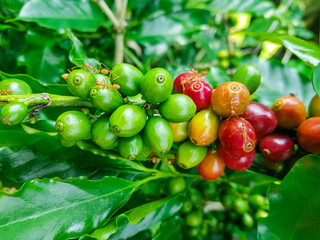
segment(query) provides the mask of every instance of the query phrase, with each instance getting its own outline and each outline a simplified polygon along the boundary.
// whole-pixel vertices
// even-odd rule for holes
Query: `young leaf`
[[[91,58],[88,58],[83,48],[83,46],[79,39],[76,37],[70,29],[68,29],[68,36],[72,42],[73,44],[73,46],[69,54],[69,60],[74,64],[77,66],[80,65],[88,64],[88,65],[97,67],[99,66],[99,62],[95,59]]]
[[[170,217],[180,210],[182,203],[182,195],[172,197],[164,198],[153,202],[142,205],[124,213],[112,218],[104,227],[95,231],[90,235],[81,237],[81,240],[89,239],[87,237],[95,238],[99,240],[103,240],[106,239],[111,240],[126,239],[133,236],[139,232],[146,230],[158,223]]]
[[[313,87],[318,96],[320,96],[320,62],[317,67],[314,70],[312,76],[312,81]]]
[[[2,240],[17,239],[32,239],[36,240],[51,239],[63,239],[76,238],[95,229],[105,222],[129,199],[131,195],[142,182],[132,182],[117,178],[110,177],[106,177],[100,180],[89,180],[85,178],[69,179],[64,181],[56,179],[32,180],[24,184],[21,189],[13,194],[8,194],[0,191],[0,235]]]
[[[44,84],[40,83],[40,81],[26,74],[10,74],[0,71],[0,77],[2,80],[9,79],[19,79],[25,81],[31,88],[34,94],[35,93],[49,93],[53,94],[62,95],[72,96],[66,84],[62,85],[63,84]]]
[[[269,195],[270,209],[268,217],[260,220],[258,228],[259,236],[258,234],[260,240],[271,239],[276,240],[285,239],[289,240],[300,239],[320,239],[320,231],[319,226],[320,222],[319,218],[320,210],[320,188],[319,184],[320,178],[320,156],[316,155],[307,155],[296,162],[294,166],[282,181],[280,184],[272,184]]]

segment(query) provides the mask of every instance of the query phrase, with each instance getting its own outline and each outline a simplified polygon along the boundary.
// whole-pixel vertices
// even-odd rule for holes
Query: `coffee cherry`
[[[263,165],[266,169],[271,171],[277,174],[281,173],[283,171],[284,167],[284,162],[278,162],[270,161],[266,159],[263,160]]]
[[[29,85],[25,82],[21,80],[17,79],[6,79],[1,81],[0,82],[0,94],[5,95],[23,95],[32,94],[32,90]]]
[[[103,149],[111,149],[115,148],[118,144],[118,136],[113,133],[110,128],[109,117],[105,116],[107,115],[103,115],[97,119],[92,125],[92,131],[91,129],[92,137],[92,141],[97,145]]]
[[[91,127],[90,122],[86,115],[83,113],[79,111],[67,111],[63,113],[62,113],[57,119],[55,126],[59,136],[68,141],[76,142],[80,140],[83,140],[90,139],[91,135]]]
[[[169,195],[174,195],[182,191],[186,188],[186,183],[183,177],[177,177],[175,178],[171,178],[168,183],[167,190]]]
[[[197,188],[191,187],[189,188],[188,197],[193,205],[198,206],[202,206],[204,203],[203,197],[201,193]]]
[[[59,139],[62,146],[67,147],[72,147],[76,145],[76,142],[72,141],[65,140],[65,139],[60,136],[59,135]]]
[[[123,104],[123,99],[121,95],[118,91],[118,90],[114,89],[111,87],[100,85],[96,85],[98,86],[93,87],[90,92],[90,98],[93,105],[96,108],[107,113],[111,113]]]
[[[311,153],[318,154],[320,154],[320,117],[313,117],[306,120],[298,127],[297,132],[298,143],[302,148]]]
[[[234,81],[242,83],[247,87],[250,93],[251,94],[255,92],[259,86],[260,84],[261,78],[261,74],[259,70],[255,65],[251,64],[247,64],[239,68],[238,69],[233,76],[232,81]]]
[[[172,77],[170,75],[165,69],[159,68],[154,68],[146,73],[142,79],[140,84],[141,92],[141,93],[147,102],[152,103],[158,103],[162,102],[168,98],[172,91],[173,87]]]
[[[111,69],[111,82],[120,86],[119,91],[123,94],[127,96],[133,96],[137,95],[140,91],[140,83],[143,77],[143,75],[140,70],[135,67],[132,65],[124,63],[122,63],[115,66]]]
[[[254,225],[254,220],[250,214],[246,212],[242,215],[243,216],[241,218],[242,222],[245,227],[252,228]]]
[[[184,84],[188,82],[197,79],[204,80],[201,77],[196,74],[192,72],[186,72],[178,75],[175,79],[173,83],[173,86],[175,93],[180,94],[182,94],[184,90]]]
[[[128,159],[130,160],[134,160],[138,155],[142,153],[143,149],[143,141],[141,136],[139,134],[136,135],[131,137],[125,138],[120,138],[119,141],[118,146],[119,152],[123,157]]]
[[[320,97],[317,95],[315,95],[312,99],[309,105],[308,112],[309,110],[309,116],[311,117],[320,116]]]
[[[219,128],[219,136],[220,142],[223,148],[232,155],[238,157],[244,156],[251,152],[255,149],[256,142],[256,138],[254,130],[251,124],[243,118],[235,117],[227,119],[222,122]]]
[[[256,220],[257,219],[262,218],[266,218],[268,216],[268,212],[265,211],[261,209],[259,209],[254,216]]]
[[[220,120],[218,116],[210,109],[206,109],[199,112],[191,119],[188,130],[190,141],[196,145],[204,146],[210,144],[215,141],[218,137],[218,131],[220,123]]]
[[[242,214],[248,211],[249,210],[249,206],[247,201],[241,198],[236,198],[235,200],[234,198],[233,205],[234,209],[237,213]]]
[[[68,88],[72,94],[80,98],[84,99],[88,99],[90,96],[90,91],[92,87],[96,84],[96,80],[91,73],[84,69],[77,69],[79,70],[74,70],[68,75],[67,82]]]
[[[187,214],[185,220],[187,225],[192,227],[196,227],[201,225],[203,220],[203,213],[201,209],[197,209]]]
[[[242,117],[248,121],[252,126],[253,127],[256,134],[256,137],[259,141],[264,136],[274,131],[277,125],[277,120],[272,110],[260,103],[256,102],[250,102],[247,108],[243,114],[240,116]]]
[[[185,168],[186,169],[194,167],[200,163],[204,158],[207,152],[207,147],[195,145],[188,140],[187,140],[179,146],[178,151],[178,158],[177,163],[181,168]]]
[[[212,89],[209,84],[208,84],[201,79],[202,80],[193,80],[188,82],[184,84],[184,89],[183,94],[187,95],[188,96],[192,99],[196,106],[198,111],[209,108],[211,105],[211,98],[213,90]]]
[[[181,207],[181,211],[180,209],[181,212],[187,214],[185,213],[189,213],[192,209],[192,205],[191,201],[187,198],[186,198]]]
[[[166,154],[171,148],[173,143],[173,133],[171,128],[168,122],[164,119],[160,117],[151,117],[153,118],[149,118],[146,124],[142,134],[143,140],[146,145],[155,153],[158,155]]]
[[[198,172],[204,179],[209,180],[214,180],[220,177],[224,171],[225,167],[224,161],[223,161],[221,157],[216,150],[208,150],[207,154],[206,155],[202,161],[196,167]]]
[[[249,103],[250,98],[250,94],[248,89],[242,83],[234,82],[227,82],[220,85],[213,91],[211,99],[211,103],[213,111],[217,114],[223,117],[237,116],[243,113],[246,109]]]
[[[260,151],[263,156],[267,159],[271,161],[284,161],[291,157],[294,151],[294,144],[290,137],[285,134],[279,133],[272,133],[262,138],[260,145]]]
[[[272,110],[274,113],[277,119],[278,123],[279,126],[286,129],[293,129],[297,127],[305,120],[307,116],[307,112],[305,107],[303,103],[297,98],[293,96],[285,96],[278,99],[273,103]]]
[[[143,148],[142,152],[136,157],[136,160],[143,161],[149,160],[150,162],[150,155],[152,152],[144,143]]]
[[[115,134],[120,137],[131,137],[139,133],[144,127],[146,123],[147,116],[144,109],[138,106],[134,105],[122,105],[114,111],[110,117],[110,125],[111,131]]]
[[[226,166],[230,168],[231,169],[238,171],[244,171],[248,169],[250,167],[254,160],[255,156],[255,150],[252,151],[246,155],[241,157],[237,157],[232,155],[224,149],[221,145],[222,144],[218,144],[218,151],[224,162]]]
[[[253,194],[255,195],[250,195],[248,198],[248,200],[249,204],[255,208],[257,208],[258,209],[263,207],[265,203],[265,199],[262,195],[258,194]]]
[[[27,115],[28,111],[28,108],[26,104],[19,102],[15,102],[13,103],[9,103],[2,107],[1,112],[1,120],[3,124],[8,125],[16,125],[22,122]]]
[[[195,115],[196,111],[196,107],[194,103],[191,98],[185,95],[181,94],[173,94],[168,97],[165,101],[160,104],[159,108],[159,112],[163,118],[170,122],[171,122],[175,123],[188,121],[190,119]]]
[[[188,137],[188,131],[189,121],[185,121],[187,122],[175,123],[168,122],[172,129],[173,133],[173,142],[181,142],[187,139]]]

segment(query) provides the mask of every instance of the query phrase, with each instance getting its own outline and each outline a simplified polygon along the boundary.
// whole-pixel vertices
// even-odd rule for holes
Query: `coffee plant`
[[[295,0],[272,1],[268,0],[179,0],[138,1],[116,0],[0,0],[0,240],[77,239],[81,240],[126,239],[192,239],[196,240],[215,239],[268,240],[319,239],[320,187],[320,63],[319,36],[319,2]]]

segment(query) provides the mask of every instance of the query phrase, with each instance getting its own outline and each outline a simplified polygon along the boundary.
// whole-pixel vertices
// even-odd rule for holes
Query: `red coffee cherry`
[[[270,109],[266,106],[260,103],[256,102],[250,102],[247,108],[243,114],[240,116],[245,119],[251,124],[254,129],[256,136],[258,140],[262,138],[264,136],[274,131],[277,125],[277,120],[272,110]]]
[[[209,180],[214,180],[220,177],[224,171],[225,167],[225,164],[220,155],[219,155],[217,150],[213,149],[208,149],[207,153],[204,159],[196,167],[198,172],[204,179]]]
[[[209,108],[211,105],[211,101],[212,91],[213,91],[209,84],[208,84],[202,80],[193,80],[184,84],[184,89],[183,94],[184,94],[190,97],[194,102],[197,107],[197,111],[198,111]]]
[[[313,117],[306,120],[298,127],[297,132],[298,143],[302,148],[311,153],[318,154],[320,154],[320,117]]]
[[[255,156],[255,150],[251,151],[250,153],[246,155],[241,157],[238,157],[231,155],[225,148],[224,149],[220,143],[218,145],[218,151],[226,166],[230,168],[231,169],[238,171],[244,171],[248,169],[250,167],[254,160]]]
[[[299,99],[293,96],[285,96],[278,99],[273,103],[272,110],[274,113],[277,119],[278,123],[279,126],[286,129],[293,129],[297,127],[306,119],[307,115],[306,107],[304,105]]]
[[[249,91],[245,85],[241,83],[237,82],[227,82],[220,85],[213,91],[211,99],[212,108],[215,113],[223,117],[238,116],[242,114],[246,109],[249,103],[250,95]]]
[[[278,161],[276,162],[284,161],[291,157],[294,151],[294,143],[288,135],[280,133],[271,133],[271,134],[264,136],[261,141],[260,146],[260,151],[263,156],[267,159],[271,161]]]
[[[255,149],[256,143],[256,136],[254,130],[252,126],[248,121],[243,118],[237,117],[231,117],[233,118],[226,119],[220,124],[219,131],[218,135],[219,135],[220,142],[223,148],[231,154],[231,155],[239,157],[244,156],[251,152]]]

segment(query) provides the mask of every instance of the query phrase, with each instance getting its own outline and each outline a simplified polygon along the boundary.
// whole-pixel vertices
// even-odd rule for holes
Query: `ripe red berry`
[[[184,89],[183,94],[187,95],[188,96],[193,100],[197,107],[197,111],[198,111],[209,108],[211,105],[211,101],[212,91],[213,91],[209,84],[208,85],[205,81],[196,79],[185,83],[184,85]]]
[[[260,151],[263,156],[267,159],[271,161],[284,161],[291,157],[294,151],[294,144],[290,137],[285,134],[279,133],[272,133],[262,138],[260,145]]]
[[[255,156],[255,150],[251,151],[250,153],[246,155],[241,157],[238,157],[231,155],[225,148],[224,149],[220,143],[218,145],[218,151],[226,166],[230,168],[231,169],[238,171],[244,171],[248,169],[250,167],[254,160]]]
[[[175,93],[177,93],[182,94],[184,89],[184,84],[189,81],[199,78],[202,78],[192,72],[184,72],[186,73],[182,73],[177,76],[174,81],[173,86]]]
[[[303,122],[298,128],[297,130],[297,134],[298,142],[301,147],[307,151],[311,153],[320,154],[320,117],[312,117]]]
[[[209,180],[214,180],[220,177],[224,171],[225,167],[225,164],[220,155],[219,155],[217,150],[208,150],[206,155],[204,159],[196,167],[198,172],[204,179]]]
[[[247,108],[243,114],[240,116],[245,119],[251,124],[255,131],[257,139],[259,140],[260,139],[264,136],[274,131],[277,125],[277,120],[272,110],[270,109],[266,106],[260,103],[256,102],[250,102]]]
[[[239,157],[244,156],[253,151],[255,147],[256,143],[256,136],[254,130],[252,126],[248,121],[243,118],[237,117],[231,117],[233,118],[226,119],[220,124],[219,131],[218,135],[219,135],[220,142],[223,148],[231,154],[231,155]]]

